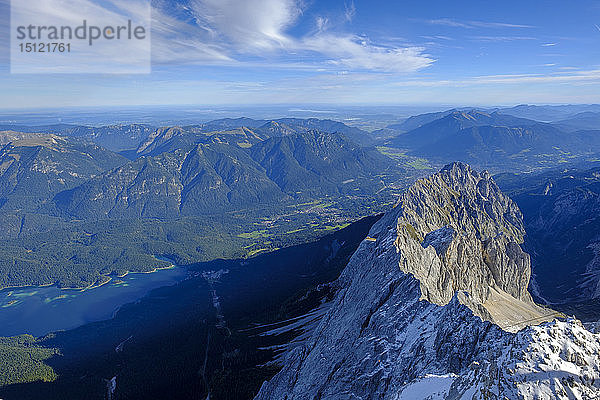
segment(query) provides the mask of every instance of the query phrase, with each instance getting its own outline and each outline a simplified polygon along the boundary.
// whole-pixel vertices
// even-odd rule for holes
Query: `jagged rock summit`
[[[473,171],[467,164],[455,163],[443,168],[439,173],[418,181],[401,196],[395,211],[397,221],[395,246],[398,250],[400,270],[419,279],[422,299],[440,305],[446,305],[455,295],[477,315],[506,329],[516,330],[528,322],[555,316],[553,310],[546,310],[534,304],[527,290],[531,273],[529,256],[520,247],[525,234],[521,213],[515,203],[501,192],[487,171],[480,173]]]
[[[288,353],[281,371],[262,387],[256,399],[515,399],[590,399],[600,395],[600,336],[589,332],[576,320],[542,322],[555,317],[555,312],[535,305],[527,291],[530,274],[529,256],[520,248],[524,233],[520,211],[510,199],[502,194],[487,172],[477,173],[467,165],[456,163],[444,167],[439,173],[417,182],[402,195],[397,205],[376,224],[354,255],[338,280],[339,290],[330,309],[308,340]]]

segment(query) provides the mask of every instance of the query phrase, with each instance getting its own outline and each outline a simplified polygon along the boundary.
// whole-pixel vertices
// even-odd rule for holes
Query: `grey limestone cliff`
[[[531,273],[529,256],[520,247],[525,234],[521,213],[515,203],[503,194],[487,172],[478,173],[465,164],[455,163],[445,167],[438,173],[426,179],[419,180],[402,195],[396,207],[397,220],[395,245],[399,252],[399,266],[402,271],[419,279],[422,299],[440,305],[446,305],[456,293],[462,303],[469,306],[476,315],[503,326],[519,325],[521,321],[537,318],[543,319],[544,315],[554,313],[534,305],[527,289]]]

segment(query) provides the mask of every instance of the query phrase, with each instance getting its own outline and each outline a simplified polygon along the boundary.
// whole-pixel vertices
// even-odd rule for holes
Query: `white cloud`
[[[438,19],[433,19],[425,21],[430,24],[447,26],[451,27],[470,28],[535,28],[531,25],[518,24],[499,22],[468,21],[460,21],[452,19],[446,18],[442,18]]]
[[[189,0],[186,6],[181,8],[176,16],[170,15],[171,2],[162,4],[157,1],[155,5],[156,10],[153,20],[153,55],[155,59],[164,62],[181,62],[183,58],[190,62],[205,62],[247,65],[249,56],[255,58],[251,63],[256,64],[256,59],[264,59],[264,65],[286,64],[286,57],[293,54],[295,61],[292,65],[303,59],[311,61],[304,62],[304,67],[325,68],[341,67],[349,69],[389,72],[412,72],[428,66],[435,61],[419,46],[385,46],[372,43],[367,39],[346,33],[329,32],[329,20],[321,15],[315,18],[316,30],[303,36],[289,34],[289,29],[296,25],[303,12],[302,0]],[[356,14],[354,2],[345,4],[345,19],[350,21]],[[185,21],[186,14],[191,21]]]
[[[365,70],[373,70],[385,72],[412,72],[426,67],[433,63],[433,59],[423,53],[424,49],[418,47],[396,48],[388,48],[370,44],[363,38],[352,36],[341,36],[324,33],[305,38],[300,45],[305,48],[332,57],[329,61],[332,65],[337,65],[352,69]]]
[[[208,26],[215,31],[217,35],[222,35],[236,44],[252,49],[271,49],[275,47],[284,47],[289,40],[285,32],[296,20],[301,13],[300,5],[294,0],[192,0],[190,5],[200,25]]]
[[[393,85],[403,87],[456,87],[491,84],[513,84],[536,83],[600,83],[600,69],[595,70],[563,72],[552,74],[518,74],[496,75],[488,75],[475,77],[464,79],[442,80],[411,80],[397,82]]]
[[[353,0],[348,4],[344,3],[345,7],[345,17],[346,21],[351,22],[356,14],[356,8]]]

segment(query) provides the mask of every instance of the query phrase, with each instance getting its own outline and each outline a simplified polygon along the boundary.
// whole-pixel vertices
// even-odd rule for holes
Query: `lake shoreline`
[[[124,305],[137,301],[147,295],[150,291],[160,287],[173,285],[185,280],[189,277],[187,268],[172,264],[142,272],[128,271],[124,274],[105,276],[93,285],[89,285],[84,288],[61,288],[56,285],[30,286],[3,290],[0,294],[1,303],[0,324],[1,337],[11,337],[26,333],[36,337],[42,337],[50,333],[72,329],[88,323],[114,318],[115,313]]]
[[[70,290],[85,291],[95,289],[105,285],[113,280],[113,276],[109,275],[103,275],[102,278],[107,278],[100,283],[96,282],[87,286],[83,287],[59,287],[56,282],[52,283],[33,285],[24,285],[8,286],[0,287],[0,292],[22,289],[28,289],[43,288],[55,286],[61,290]],[[130,274],[148,274],[155,273],[161,270],[166,270],[174,268],[182,267],[171,262],[171,265],[164,267],[157,267],[149,271],[127,271],[120,275],[114,276],[117,278],[123,278]]]
[[[82,292],[93,289],[98,288],[112,282],[114,278],[119,278],[117,279],[124,278],[131,274],[150,274],[155,273],[162,270],[167,270],[179,267],[181,267],[174,264],[169,265],[171,266],[163,267],[157,267],[149,271],[128,271],[120,275],[116,275],[115,277],[108,275],[103,276],[107,278],[104,282],[97,284],[95,283],[84,288],[58,288],[64,290],[78,290]]]

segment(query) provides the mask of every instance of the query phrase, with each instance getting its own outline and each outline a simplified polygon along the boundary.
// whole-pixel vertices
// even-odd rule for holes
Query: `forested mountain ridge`
[[[320,194],[351,193],[358,190],[362,192],[370,190],[375,191],[381,189],[381,182],[375,177],[390,171],[395,174],[399,173],[403,170],[391,160],[373,148],[362,147],[345,138],[342,134],[324,134],[318,131],[309,131],[281,137],[275,137],[257,144],[251,148],[251,156],[267,171],[267,175],[285,191],[291,193],[309,193]]]
[[[115,152],[133,149],[155,129],[151,125],[143,124],[121,124],[98,126],[90,126],[66,124],[56,124],[54,125],[28,126],[16,125],[6,125],[0,126],[0,130],[9,130],[28,133],[38,133],[53,134],[61,136],[77,138],[96,143],[98,145]]]
[[[566,130],[558,124],[552,124],[501,114],[497,112],[489,113],[475,110],[465,111],[452,110],[452,112],[426,115],[424,119],[439,117],[414,129],[396,136],[388,140],[385,145],[401,149],[408,155],[425,158],[433,162],[444,163],[456,160],[487,168],[494,171],[517,170],[531,170],[548,168],[557,163],[564,163],[573,160],[585,161],[600,151],[600,131]]]
[[[212,121],[205,124],[185,126],[167,127],[160,128],[151,133],[138,147],[136,151],[137,155],[156,155],[166,151],[171,151],[186,145],[215,142],[235,144],[243,148],[247,148],[266,139],[316,131],[341,134],[351,141],[363,146],[373,145],[375,142],[370,133],[357,128],[348,126],[340,122],[330,120],[286,118],[267,121],[255,120],[247,118],[237,118]]]
[[[5,211],[9,209],[34,209],[60,191],[71,188],[105,171],[128,162],[125,158],[91,143],[72,138],[67,138],[50,134],[34,133],[0,132],[0,210]]]
[[[141,217],[168,218],[181,215],[196,216],[277,203],[292,197],[308,200],[317,197],[338,195],[342,193],[359,194],[382,189],[385,185],[375,178],[379,174],[387,172],[394,167],[393,161],[371,148],[363,148],[349,141],[342,134],[307,131],[286,136],[270,138],[259,142],[247,150],[236,145],[213,142],[199,144],[150,157],[142,157],[119,168],[97,177],[74,189],[58,195],[55,199],[58,208],[70,215],[80,218],[118,217],[122,218]]]
[[[143,157],[95,178],[72,190],[58,195],[55,199],[57,206],[69,215],[81,218],[142,218],[146,217],[159,218],[172,218],[181,215],[196,215],[213,214],[263,203],[270,203],[285,200],[286,196],[275,184],[268,179],[265,173],[249,156],[245,151],[231,146],[212,143],[195,145],[190,149],[179,149],[171,153],[163,153],[154,157]]]

